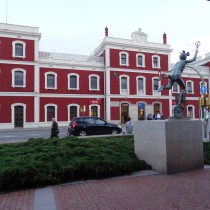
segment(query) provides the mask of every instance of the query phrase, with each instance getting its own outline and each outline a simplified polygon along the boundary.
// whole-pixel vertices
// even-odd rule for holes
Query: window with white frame
[[[46,72],[45,75],[45,89],[57,89],[57,74],[54,72]]]
[[[136,85],[137,83],[137,94],[145,94],[145,78],[143,77],[137,77],[136,80],[137,80]]]
[[[129,64],[128,60],[129,62],[129,54],[126,52],[120,52],[119,57],[120,61],[120,65],[123,66],[128,66]]]
[[[26,43],[22,41],[18,40],[14,41],[12,43],[12,57],[15,58],[15,57],[20,58],[25,58],[26,52]]]
[[[68,120],[70,121],[75,117],[79,117],[79,105],[75,104],[70,104],[68,109],[69,113],[69,117]]]
[[[52,119],[53,118],[57,119],[57,105],[55,104],[46,104],[45,107],[45,122],[50,122]]]
[[[158,89],[160,85],[160,82],[158,78],[153,78],[152,82],[153,80],[153,94],[160,94],[160,92],[158,92]]]
[[[193,83],[194,85],[193,81],[187,81],[186,84],[186,89],[188,94],[190,94],[194,93],[194,87]]]
[[[17,68],[15,69],[13,69],[12,72],[12,87],[20,87],[25,88],[26,86],[26,70]]]
[[[99,90],[99,76],[97,75],[89,75],[89,90]]]
[[[145,67],[145,55],[143,54],[137,54],[136,57],[136,66],[139,67]]]
[[[68,89],[71,90],[79,90],[79,75],[77,74],[68,74]]]
[[[194,115],[195,117],[194,112],[194,106],[192,105],[188,105],[187,108],[187,116],[191,118],[192,119],[194,119]]]
[[[92,104],[89,106],[89,110],[90,116],[99,117],[100,117],[100,105],[96,104]]]
[[[120,78],[120,93],[123,94],[129,94],[129,77],[126,75],[121,75]]]
[[[179,91],[179,87],[177,83],[178,82],[174,82],[172,88],[172,92],[174,93],[178,93]]]
[[[153,56],[152,57],[152,68],[160,68],[160,56],[155,55]]]

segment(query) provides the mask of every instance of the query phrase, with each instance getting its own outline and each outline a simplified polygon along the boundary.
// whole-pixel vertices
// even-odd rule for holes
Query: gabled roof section
[[[153,50],[162,51],[166,53],[170,53],[172,50],[168,44],[164,44],[158,43],[148,42],[148,35],[142,31],[140,27],[138,30],[131,33],[131,39],[127,39],[111,37],[105,37],[100,45],[94,50],[93,54],[96,55],[101,55],[104,50],[108,45],[108,47],[119,48],[126,48],[141,49],[142,51]]]

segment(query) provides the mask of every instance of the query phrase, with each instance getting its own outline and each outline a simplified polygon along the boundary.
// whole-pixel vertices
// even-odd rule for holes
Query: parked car
[[[69,135],[81,136],[92,135],[114,134],[118,134],[122,132],[122,130],[121,126],[113,123],[110,123],[100,118],[96,117],[76,117],[70,122],[68,130]]]

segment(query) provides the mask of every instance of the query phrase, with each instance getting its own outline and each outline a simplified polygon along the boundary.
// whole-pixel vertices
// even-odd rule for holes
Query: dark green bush
[[[204,153],[204,164],[209,165],[210,165],[210,142],[205,142],[203,143]]]
[[[140,170],[150,169],[152,168],[143,161],[138,160],[134,152],[134,144],[133,136],[121,136],[117,137],[80,139],[74,137],[61,139],[31,139],[27,142],[23,143],[7,144],[0,144],[0,190],[8,190],[26,187],[36,187],[51,184],[56,184],[68,181],[109,177],[132,173],[132,172]]]

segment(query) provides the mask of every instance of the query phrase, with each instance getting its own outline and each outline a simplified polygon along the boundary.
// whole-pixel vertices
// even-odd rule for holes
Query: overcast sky
[[[210,1],[204,0],[119,0],[26,0],[0,0],[0,23],[6,23],[39,27],[39,31],[42,35],[40,43],[40,51],[61,52],[73,54],[90,55],[101,42],[104,37],[104,29],[107,25],[109,29],[109,36],[113,37],[131,39],[131,33],[138,30],[138,28],[142,28],[142,31],[148,34],[148,41],[153,42],[162,43],[162,36],[164,32],[167,34],[167,42],[173,50],[172,55],[172,62],[176,62],[179,57],[179,52],[182,50],[190,51],[192,56],[196,40],[201,42],[199,56],[203,56],[210,51],[210,28],[209,24],[210,10]]]

